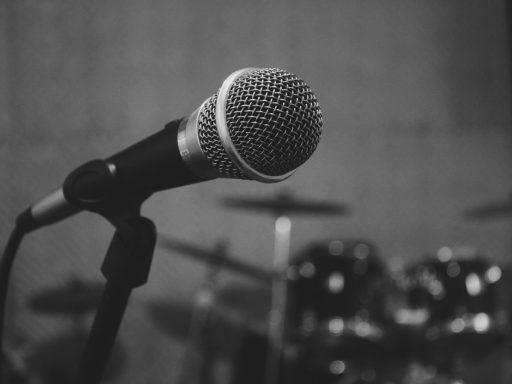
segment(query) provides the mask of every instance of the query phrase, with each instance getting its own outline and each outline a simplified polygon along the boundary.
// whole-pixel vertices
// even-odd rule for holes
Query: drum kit
[[[429,384],[460,383],[460,367],[509,344],[509,311],[498,300],[499,285],[504,271],[472,247],[443,247],[414,264],[397,268],[385,263],[376,245],[365,239],[350,238],[322,239],[312,243],[290,258],[289,245],[292,215],[320,216],[327,215],[348,215],[350,207],[340,204],[299,199],[284,193],[268,199],[244,198],[225,198],[221,204],[235,210],[271,214],[275,220],[275,249],[273,270],[266,270],[229,255],[227,241],[221,241],[210,249],[163,235],[159,235],[158,246],[165,251],[182,254],[209,267],[194,301],[156,301],[148,303],[147,312],[151,320],[167,335],[185,343],[186,351],[178,378],[179,384],[187,384],[193,381],[202,384],[215,383],[215,365],[220,359],[231,363],[230,383],[259,384],[374,384]],[[44,290],[30,297],[26,305],[37,314],[71,317],[73,326],[52,338],[31,348],[24,358],[22,366],[15,361],[8,365],[12,383],[26,383],[24,372],[37,377],[39,383],[71,383],[87,334],[84,319],[98,304],[102,287],[73,278],[67,285]],[[466,220],[481,220],[512,215],[512,202],[504,204],[493,204],[475,208],[464,213]],[[115,381],[123,369],[125,352],[119,341],[114,349],[106,380]],[[220,284],[219,274],[226,270],[245,278],[246,284]]]
[[[225,244],[210,250],[160,235],[159,246],[170,252],[178,252],[210,265],[211,272],[194,303],[155,303],[149,308],[153,320],[169,333],[188,337],[187,348],[202,354],[200,384],[214,382],[211,373],[215,357],[229,358],[232,364],[231,383],[266,384],[288,383],[353,384],[373,383],[418,384],[462,383],[461,366],[478,362],[480,358],[509,345],[508,308],[497,299],[503,270],[472,247],[443,247],[411,265],[398,268],[385,264],[376,245],[366,239],[344,238],[319,240],[308,246],[292,258],[288,259],[290,223],[285,220],[292,215],[320,216],[349,214],[349,208],[341,204],[296,199],[290,194],[281,194],[270,199],[247,198],[225,198],[221,204],[232,209],[273,215],[276,223],[274,266],[272,271],[263,270],[228,255]],[[463,214],[467,220],[481,220],[512,213],[512,203],[478,207]],[[252,280],[251,285],[219,287],[216,278],[221,269],[237,273]],[[226,334],[238,330],[238,345],[228,345]],[[195,323],[193,312],[203,320]]]

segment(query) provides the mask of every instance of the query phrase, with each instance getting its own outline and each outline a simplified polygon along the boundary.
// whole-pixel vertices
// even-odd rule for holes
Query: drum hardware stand
[[[156,241],[156,229],[152,221],[140,215],[141,205],[152,193],[142,190],[129,193],[110,164],[102,160],[94,160],[79,167],[66,178],[63,189],[66,199],[74,206],[100,214],[108,220],[116,229],[100,270],[106,279],[106,284],[102,296],[77,373],[75,384],[99,384],[102,378],[120,326],[132,289],[144,285],[147,281]]]
[[[274,384],[278,383],[281,364],[284,350],[287,297],[287,286],[286,273],[289,263],[290,245],[291,221],[288,216],[281,212],[276,212],[275,229],[274,262],[273,262],[274,272],[272,282],[271,305],[268,330],[268,342],[264,381],[265,384]]]
[[[199,384],[208,384],[212,382],[214,355],[213,357],[210,336],[210,330],[208,327],[208,322],[211,317],[211,312],[216,300],[218,285],[218,275],[220,271],[220,265],[219,258],[225,254],[226,244],[220,241],[214,254],[219,257],[212,257],[209,261],[208,271],[203,283],[199,289],[195,299],[195,306],[190,323],[185,353],[178,381],[179,384],[187,384],[190,375],[189,371],[188,362],[192,347],[198,347],[200,350]],[[189,370],[195,372],[194,368]]]
[[[294,351],[285,344],[285,327],[286,323],[285,318],[287,308],[287,272],[289,261],[289,256],[291,224],[288,214],[293,213],[313,215],[317,214],[328,215],[349,213],[348,207],[340,204],[294,199],[292,194],[285,190],[274,198],[269,199],[233,198],[224,199],[224,204],[231,208],[272,213],[275,218],[275,240],[274,269],[272,277],[272,294],[268,330],[268,344],[264,380],[264,384],[275,384],[279,381],[293,382],[289,371],[286,366],[287,360]],[[282,372],[285,376],[280,376],[280,367]]]

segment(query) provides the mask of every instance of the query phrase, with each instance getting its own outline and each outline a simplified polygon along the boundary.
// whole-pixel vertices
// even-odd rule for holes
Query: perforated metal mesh
[[[216,126],[215,111],[217,99],[217,94],[213,94],[205,103],[198,117],[198,132],[200,144],[203,151],[214,167],[221,176],[243,179],[249,178],[243,174],[229,158],[221,142]]]
[[[321,111],[316,97],[305,82],[291,73],[276,68],[266,68],[252,71],[241,76],[233,84],[228,94],[226,108],[226,120],[230,136],[235,148],[245,162],[257,171],[269,176],[279,176],[294,170],[309,158],[317,147],[321,134],[323,120]],[[222,176],[240,178],[247,178],[230,159],[222,146],[215,122],[215,106],[218,95],[214,95],[205,104],[199,116],[198,127],[200,141],[203,152]]]

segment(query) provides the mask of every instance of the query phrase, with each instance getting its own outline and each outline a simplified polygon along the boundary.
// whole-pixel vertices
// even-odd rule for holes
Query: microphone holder
[[[152,194],[146,191],[123,192],[123,184],[118,175],[108,162],[101,160],[95,160],[81,166],[69,175],[64,184],[63,190],[67,200],[80,208],[98,213],[107,219],[116,229],[100,270],[106,279],[106,283],[80,363],[75,380],[75,384],[99,384],[106,368],[132,289],[144,285],[147,281],[155,247],[157,235],[154,223],[149,219],[141,216],[140,209],[143,201]]]

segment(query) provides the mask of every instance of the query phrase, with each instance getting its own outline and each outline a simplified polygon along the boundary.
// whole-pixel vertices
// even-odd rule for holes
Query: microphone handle
[[[127,187],[127,190],[148,190],[154,192],[162,190],[196,183],[205,180],[195,174],[191,170],[185,163],[181,156],[178,144],[178,131],[182,119],[170,122],[160,131],[106,159],[107,162],[114,164],[116,175],[123,187]]]

